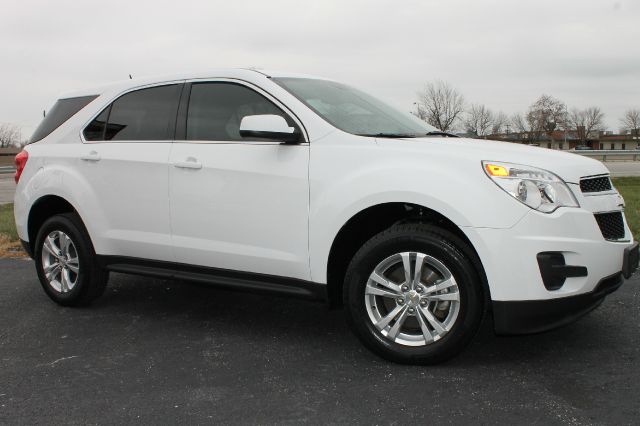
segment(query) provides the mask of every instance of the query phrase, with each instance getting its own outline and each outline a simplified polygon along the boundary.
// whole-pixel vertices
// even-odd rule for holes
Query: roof
[[[197,79],[218,78],[233,78],[254,80],[262,75],[267,78],[273,77],[278,78],[290,77],[291,78],[310,78],[327,80],[326,78],[304,74],[273,70],[267,70],[252,68],[219,68],[195,72],[174,74],[144,77],[118,81],[86,89],[77,90],[65,93],[59,96],[60,99],[83,96],[99,95],[108,91],[121,89],[124,90],[131,87],[149,85],[157,83]]]

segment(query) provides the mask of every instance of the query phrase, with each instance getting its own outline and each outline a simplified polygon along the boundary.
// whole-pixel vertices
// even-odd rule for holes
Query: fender
[[[482,227],[508,228],[518,222],[529,209],[513,200],[486,177],[480,165],[475,161],[464,160],[448,158],[436,149],[426,162],[424,149],[415,151],[410,157],[406,153],[380,149],[379,145],[364,141],[360,144],[346,143],[340,147],[335,144],[312,143],[312,163],[310,169],[310,258],[311,280],[326,283],[328,260],[332,244],[342,227],[353,217],[365,209],[384,203],[408,203],[422,206],[437,212],[451,221],[466,233],[465,228]],[[457,169],[451,169],[450,163],[467,169],[467,174],[456,173]],[[329,172],[335,179],[324,179],[313,176]],[[474,179],[469,179],[468,170],[476,170]],[[316,167],[329,164],[331,170],[321,170]],[[354,169],[353,158],[358,158],[362,161]],[[343,155],[336,156],[336,151],[344,151]],[[484,194],[480,200],[474,194]]]
[[[33,176],[25,180],[25,186],[19,186],[16,193],[16,207],[16,218],[22,218],[20,222],[16,221],[20,238],[25,241],[29,242],[28,229],[28,218],[32,208],[39,200],[46,196],[56,196],[62,198],[71,205],[81,218],[92,217],[98,220],[83,221],[97,252],[100,239],[95,237],[103,231],[96,226],[97,223],[105,223],[104,213],[99,209],[92,207],[99,205],[96,195],[91,191],[87,182],[67,162],[59,161],[51,165],[41,164],[32,164]],[[60,150],[63,145],[57,145],[56,149]],[[23,204],[18,200],[24,200]]]

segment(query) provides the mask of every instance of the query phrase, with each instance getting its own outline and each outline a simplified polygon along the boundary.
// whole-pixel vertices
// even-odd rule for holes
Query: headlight
[[[507,163],[488,161],[483,161],[482,165],[485,172],[499,187],[519,201],[528,206],[543,213],[550,213],[561,207],[579,207],[578,202],[569,188],[561,178],[549,171],[529,166]]]

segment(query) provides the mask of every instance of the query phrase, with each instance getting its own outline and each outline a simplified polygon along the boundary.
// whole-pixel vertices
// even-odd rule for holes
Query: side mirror
[[[239,130],[240,134],[243,138],[252,137],[282,141],[286,143],[296,143],[300,141],[301,134],[293,127],[289,127],[285,119],[278,115],[252,115],[243,117],[241,121]]]

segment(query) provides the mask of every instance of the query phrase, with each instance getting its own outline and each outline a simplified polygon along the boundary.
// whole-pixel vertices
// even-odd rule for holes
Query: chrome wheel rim
[[[373,324],[387,340],[406,346],[424,346],[436,342],[450,332],[458,317],[460,309],[460,297],[458,285],[451,271],[440,261],[431,256],[418,252],[403,252],[392,255],[380,262],[369,276],[365,290],[365,304],[368,315]]]
[[[66,293],[72,290],[77,283],[80,271],[79,266],[78,254],[75,245],[69,236],[61,231],[53,231],[44,239],[41,260],[44,274],[49,286],[59,293]]]

